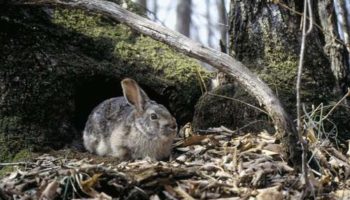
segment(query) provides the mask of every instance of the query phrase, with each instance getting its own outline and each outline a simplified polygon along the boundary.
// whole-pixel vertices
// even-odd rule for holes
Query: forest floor
[[[69,149],[49,152],[44,154],[35,154],[32,159],[15,163],[0,163],[12,168],[10,172],[0,179],[0,199],[80,199],[84,198],[103,199],[178,199],[256,199],[262,200],[303,199],[303,191],[309,188],[308,199],[350,199],[350,153],[343,153],[331,143],[325,140],[321,141],[311,133],[308,137],[311,154],[309,176],[310,187],[306,187],[299,170],[294,169],[282,159],[283,155],[281,146],[275,143],[275,137],[265,132],[254,134],[238,134],[224,128],[219,128],[209,131],[204,135],[196,135],[187,130],[182,138],[178,139],[174,146],[174,151],[169,161],[152,161],[148,159],[126,162],[118,162],[110,157],[100,157],[87,153]]]

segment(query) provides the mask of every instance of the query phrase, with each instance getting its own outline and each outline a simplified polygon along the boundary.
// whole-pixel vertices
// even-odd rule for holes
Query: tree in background
[[[158,7],[157,0],[153,0],[153,12],[152,10],[154,17],[154,19],[158,19],[157,18]]]
[[[229,0],[196,0],[184,1],[178,0],[174,1],[168,0],[147,0],[148,6],[148,16],[153,20],[169,28],[184,33],[179,29],[186,29],[186,33],[185,35],[205,45],[216,49],[220,49],[219,41],[222,40],[223,44],[227,47],[227,33],[228,29],[227,22],[227,12],[226,8],[228,5]]]
[[[137,4],[145,9],[147,9],[147,0],[136,0],[136,2]]]
[[[227,48],[228,46],[228,39],[227,41],[228,36],[227,15],[227,11],[225,5],[225,0],[217,0],[216,4],[218,12],[218,20],[217,29],[219,30],[220,36],[220,40],[221,40],[223,45]]]
[[[275,92],[286,106],[288,111],[295,117],[295,92],[296,74],[300,49],[300,41],[301,35],[300,24],[303,6],[303,1],[278,1],[277,3],[253,2],[234,0],[231,2],[229,22],[230,28],[229,32],[230,36],[230,49],[233,55],[252,70],[259,74],[261,78],[274,88]],[[335,11],[334,1],[323,0],[313,3],[313,21],[314,27],[306,41],[306,52],[304,60],[304,68],[302,78],[301,97],[307,111],[314,105],[328,105],[342,97],[345,93],[345,88],[349,87],[349,60],[348,62],[349,55],[347,50],[346,40],[342,41],[339,35],[341,35],[337,26],[340,17]],[[329,119],[332,122],[324,126],[335,139],[337,130],[344,136],[349,137],[345,134],[350,128],[347,124],[347,110],[344,105],[343,109],[337,109]],[[333,123],[339,127],[335,128]],[[346,10],[343,4],[343,10]],[[343,18],[346,18],[344,13]]]
[[[333,73],[336,83],[334,91],[340,95],[346,93],[347,87],[349,87],[349,69],[350,65],[349,61],[350,45],[349,39],[350,21],[350,2],[341,0],[328,1],[326,0],[320,0],[317,4],[318,10],[318,14],[320,18],[320,25],[324,34],[325,44],[324,46],[325,52],[329,58],[330,62],[330,67]]]
[[[178,0],[178,2],[176,10],[177,15],[176,22],[176,30],[184,35],[189,37],[190,35],[191,18],[192,10],[191,5],[192,7],[192,1],[190,0]]]
[[[210,10],[211,5],[210,0],[206,0],[206,13],[207,27],[208,31],[207,38],[207,43],[209,47],[213,47],[212,39],[213,39],[212,21],[211,12],[211,8]]]

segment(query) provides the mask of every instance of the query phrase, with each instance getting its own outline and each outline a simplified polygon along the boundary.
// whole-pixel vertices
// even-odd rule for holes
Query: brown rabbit
[[[83,135],[84,145],[88,151],[102,156],[107,155],[113,156],[121,160],[136,159],[140,159],[148,156],[153,159],[159,160],[170,156],[172,143],[177,131],[177,127],[176,120],[164,106],[152,101],[133,79],[125,78],[121,83],[123,90],[124,97],[118,97],[109,99],[103,102],[94,109],[87,120]]]

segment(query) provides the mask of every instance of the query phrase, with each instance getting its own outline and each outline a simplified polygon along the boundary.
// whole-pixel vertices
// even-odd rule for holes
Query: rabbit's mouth
[[[171,124],[173,125],[168,125],[164,127],[163,126],[162,132],[163,134],[161,135],[171,135],[175,134],[176,136],[177,130],[177,125],[175,124]]]
[[[148,138],[154,140],[154,139],[158,139],[159,135],[155,132],[147,132],[146,135]]]
[[[173,135],[175,136],[177,132],[177,125],[166,125],[156,129],[152,128],[152,126],[146,126],[146,124],[144,124],[136,123],[136,129],[145,136],[149,139],[166,139],[166,137],[170,137]]]
[[[167,127],[165,130],[160,133],[163,133],[159,135],[162,135],[167,136],[176,135],[177,131],[177,129],[173,129],[169,130]]]
[[[175,137],[176,133],[177,132],[171,131],[173,132],[165,131],[166,132],[162,131],[155,131],[153,132],[148,132],[145,134],[148,139],[153,140],[167,140],[173,138],[170,136],[174,135]]]

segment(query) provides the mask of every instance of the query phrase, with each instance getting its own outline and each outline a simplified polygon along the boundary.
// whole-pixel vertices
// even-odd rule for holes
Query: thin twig
[[[15,162],[13,163],[0,163],[0,166],[9,166],[24,165],[29,165],[34,163],[28,162]]]
[[[207,92],[208,91],[204,80],[200,72],[198,67],[197,66],[196,70],[199,81],[199,83],[202,94]]]
[[[270,115],[267,112],[253,105],[243,101],[237,99],[222,95],[214,94],[210,92],[208,92],[209,95],[223,98],[239,102],[244,104],[257,110],[267,115]]]
[[[306,37],[309,33],[310,32],[306,32],[306,26],[307,18],[306,18],[308,10],[308,0],[305,0],[304,7],[303,27],[302,32],[302,37],[300,54],[299,59],[298,70],[297,75],[296,92],[296,96],[297,106],[296,104],[297,110],[297,127],[299,136],[299,140],[302,137],[301,132],[302,132],[301,119],[300,92],[300,88],[302,72],[304,59],[305,49],[305,43]],[[309,13],[310,14],[310,18],[312,18],[312,13]],[[308,26],[312,26],[311,22]],[[311,11],[313,10],[309,9],[309,12]],[[310,28],[309,28],[308,31],[312,29]]]
[[[350,88],[348,88],[348,92],[334,105],[330,111],[326,114],[324,118],[321,119],[323,120],[327,118],[328,118],[329,115],[333,113],[332,112],[336,109],[334,108],[337,108],[341,103],[342,102],[349,96],[350,96]]]
[[[242,130],[250,126],[259,122],[264,122],[264,120],[254,120],[256,121],[251,121],[251,122],[241,127],[237,128],[237,130]]]
[[[304,191],[303,196],[307,195],[309,188],[313,193],[313,188],[308,178],[308,171],[306,157],[307,159],[307,153],[308,149],[307,144],[303,137],[303,132],[304,132],[301,121],[301,115],[300,94],[300,89],[302,72],[304,59],[305,49],[305,44],[306,36],[311,32],[312,28],[313,17],[310,0],[305,0],[304,3],[303,28],[302,26],[302,37],[300,55],[298,67],[297,79],[296,88],[296,93],[297,121],[297,128],[299,140],[302,150],[302,175],[305,182],[306,188]],[[307,18],[308,14],[309,15],[310,21],[308,30],[306,32]]]

